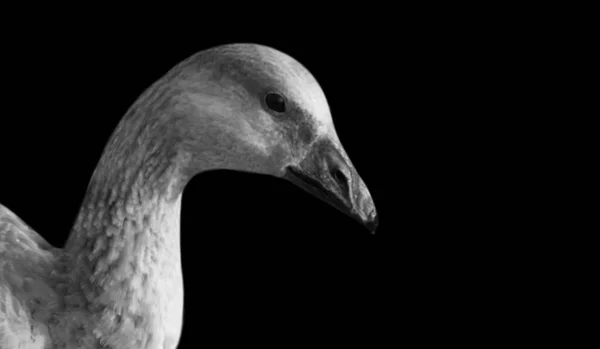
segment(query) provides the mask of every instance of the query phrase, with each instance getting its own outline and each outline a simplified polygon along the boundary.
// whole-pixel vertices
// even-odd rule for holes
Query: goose
[[[39,349],[58,348],[117,348],[170,349],[178,346],[183,323],[183,281],[180,250],[180,219],[182,194],[187,182],[198,173],[216,169],[252,172],[286,179],[359,221],[374,233],[378,223],[378,216],[370,194],[338,139],[324,93],[312,74],[295,59],[273,48],[256,44],[228,44],[201,51],[178,64],[146,90],[126,112],[106,145],[90,181],[82,204],[65,246],[61,248],[53,247],[7,208],[0,204],[0,349],[25,348]]]

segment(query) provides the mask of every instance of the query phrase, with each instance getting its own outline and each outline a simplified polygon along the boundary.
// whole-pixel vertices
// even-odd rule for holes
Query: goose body
[[[180,251],[180,225],[181,195],[186,184],[195,174],[214,169],[226,169],[260,173],[288,179],[358,220],[374,231],[377,215],[369,193],[339,142],[323,92],[312,75],[294,59],[274,49],[254,44],[233,44],[213,48],[196,54],[176,66],[141,95],[121,120],[106,146],[90,182],[80,210],[64,248],[53,247],[4,206],[0,205],[0,349],[111,348],[169,349],[177,347],[183,323],[183,281]]]

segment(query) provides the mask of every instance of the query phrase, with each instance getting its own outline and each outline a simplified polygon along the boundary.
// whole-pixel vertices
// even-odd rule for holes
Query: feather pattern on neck
[[[169,96],[166,88],[163,93],[142,108],[132,107],[116,129],[91,180],[81,209],[66,246],[65,255],[70,275],[76,279],[83,302],[94,315],[92,319],[95,337],[111,348],[174,348],[179,338],[182,325],[183,299],[183,286],[180,251],[180,219],[181,193],[186,180],[181,174],[187,160],[180,151],[177,134],[164,134],[178,130],[165,122],[178,122],[176,117],[165,118],[155,112],[157,108],[167,108]]]

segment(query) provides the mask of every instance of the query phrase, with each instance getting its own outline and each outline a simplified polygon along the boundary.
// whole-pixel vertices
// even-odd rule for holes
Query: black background
[[[444,328],[463,316],[466,307],[495,286],[486,277],[493,264],[485,263],[502,242],[501,223],[492,216],[489,199],[497,194],[502,183],[490,186],[484,178],[503,169],[486,162],[494,150],[486,147],[505,111],[494,93],[510,72],[512,55],[503,50],[502,35],[478,22],[466,22],[445,18],[442,10],[433,16],[429,9],[392,18],[364,12],[340,26],[331,21],[306,18],[300,24],[257,29],[250,25],[188,23],[184,26],[150,20],[143,23],[88,22],[87,17],[25,22],[6,30],[3,45],[5,89],[0,127],[0,201],[55,246],[63,246],[103,147],[123,114],[144,90],[177,63],[195,53],[215,45],[237,42],[253,42],[273,47],[297,59],[313,73],[326,94],[339,138],[371,193],[380,216],[380,227],[374,236],[356,222],[284,180],[260,175],[222,171],[200,174],[189,183],[183,195],[182,222],[182,249],[185,284],[185,320],[180,348],[195,347],[194,343],[288,343],[325,337],[329,341],[365,337],[371,342],[385,333],[422,334],[429,340],[428,327]],[[491,308],[469,307],[472,318]]]

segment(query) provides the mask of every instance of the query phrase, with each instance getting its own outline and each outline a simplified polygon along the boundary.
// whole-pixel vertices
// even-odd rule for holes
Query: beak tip
[[[379,218],[375,210],[373,209],[369,214],[365,223],[366,228],[368,229],[370,233],[374,235],[378,226],[379,220]]]

